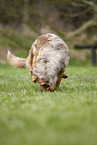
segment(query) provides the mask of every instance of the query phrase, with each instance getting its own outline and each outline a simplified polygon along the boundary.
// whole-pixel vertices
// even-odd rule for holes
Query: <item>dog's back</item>
[[[40,79],[48,82],[49,81],[50,85],[53,85],[54,87],[57,80],[57,77],[59,72],[62,71],[64,72],[66,67],[67,67],[69,60],[69,51],[67,46],[63,40],[54,34],[48,33],[49,34],[42,35],[36,39],[37,40],[33,43],[32,47],[33,49],[33,53],[35,56],[35,51],[38,50],[38,54],[36,59],[35,66],[33,68],[33,74],[37,76]]]

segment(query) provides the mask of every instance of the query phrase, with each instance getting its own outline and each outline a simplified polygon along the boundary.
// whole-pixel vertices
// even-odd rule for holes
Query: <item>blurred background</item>
[[[57,34],[59,36],[65,41],[68,46],[70,50],[70,65],[83,66],[87,66],[91,65],[91,50],[89,49],[82,49],[78,50],[74,48],[75,43],[76,44],[92,44],[96,42],[97,42],[97,0],[44,0],[0,0],[0,63],[5,64],[6,64],[6,54],[7,50],[9,50],[13,53],[21,57],[27,57],[30,48],[35,39],[40,35],[48,32]]]

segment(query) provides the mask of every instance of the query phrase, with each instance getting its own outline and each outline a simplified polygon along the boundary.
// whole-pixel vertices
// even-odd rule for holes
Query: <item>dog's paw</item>
[[[64,72],[63,77],[64,78],[66,78],[64,79],[68,78],[68,74],[65,74]]]

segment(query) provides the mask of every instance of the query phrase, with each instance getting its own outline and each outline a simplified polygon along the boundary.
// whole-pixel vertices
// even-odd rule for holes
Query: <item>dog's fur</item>
[[[65,77],[65,75],[64,73],[69,61],[69,51],[67,46],[63,40],[56,35],[54,34],[48,33],[43,35],[42,35],[36,39],[34,43],[33,43],[31,48],[29,52],[29,56],[25,59],[17,57],[11,54],[9,50],[7,56],[7,58],[8,62],[12,65],[16,67],[23,68],[30,68],[30,76],[31,74],[33,78],[33,82],[37,82],[37,80],[40,84],[40,89],[41,89],[45,90],[47,87],[52,85],[54,87],[59,87],[61,80],[64,74]],[[45,86],[44,88],[42,87]]]

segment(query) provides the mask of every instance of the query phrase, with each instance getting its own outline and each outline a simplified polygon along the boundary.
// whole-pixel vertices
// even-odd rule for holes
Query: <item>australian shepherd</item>
[[[40,85],[40,89],[43,90],[47,90],[45,89],[51,90],[50,87],[52,86],[53,90],[55,87],[59,87],[62,77],[67,77],[67,74],[66,76],[65,71],[69,61],[69,51],[67,46],[63,40],[55,34],[48,33],[43,35],[42,35],[38,37],[32,45],[30,50],[29,53],[28,57],[25,59],[17,57],[10,53],[10,51],[8,51],[7,55],[7,59],[9,63],[10,64],[16,67],[23,68],[30,68],[30,70],[29,74],[32,75],[32,81],[34,82],[38,82]]]

